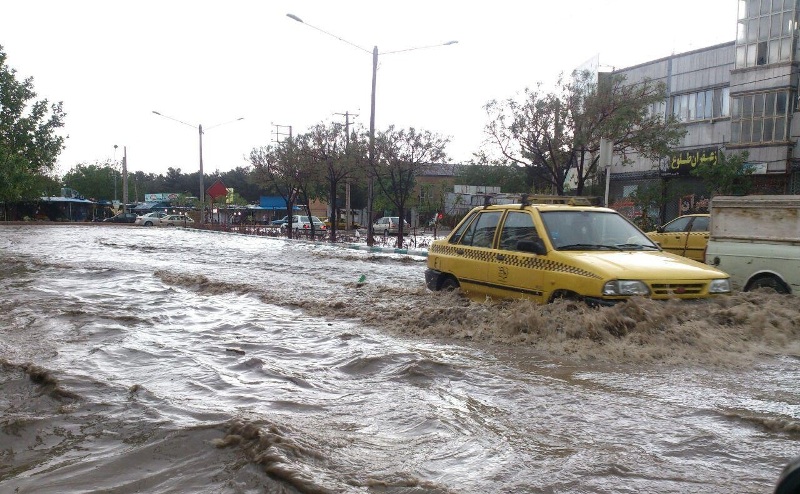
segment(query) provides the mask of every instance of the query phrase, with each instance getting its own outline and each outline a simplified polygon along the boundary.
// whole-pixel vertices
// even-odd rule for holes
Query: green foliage
[[[720,151],[716,163],[700,163],[690,172],[694,176],[700,178],[711,195],[746,195],[752,188],[752,180],[751,175],[755,172],[755,167],[747,162],[749,157],[748,152],[726,154]]]
[[[18,82],[15,70],[6,65],[7,56],[0,45],[0,201],[9,202],[38,197],[44,192],[41,188],[44,180],[54,168],[56,160],[63,147],[64,137],[57,135],[57,130],[63,126],[64,113],[61,102],[50,104],[45,100],[36,101],[32,77]]]
[[[443,162],[446,157],[444,149],[450,140],[428,131],[418,131],[413,128],[396,130],[394,126],[390,126],[386,131],[378,133],[375,140],[376,156],[372,171],[376,179],[376,186],[379,187],[384,197],[401,218],[405,218],[405,214],[407,207],[411,202],[416,183],[416,178],[424,167],[432,163]],[[401,247],[403,240],[403,232],[399,232],[397,243]]]
[[[115,187],[117,192],[117,199],[122,197],[122,180],[121,175],[112,164],[110,160],[103,162],[97,162],[94,164],[78,164],[63,176],[62,180],[64,185],[76,190],[82,195],[93,200],[111,200],[115,199],[114,195]]]
[[[630,152],[646,158],[657,159],[666,155],[686,132],[672,116],[665,120],[661,115],[651,115],[648,110],[654,104],[660,103],[667,97],[664,83],[645,80],[627,85],[623,75],[608,75],[595,82],[591,73],[574,73],[570,82],[560,81],[555,91],[543,92],[540,85],[534,89],[526,88],[523,100],[490,101],[485,107],[489,120],[486,129],[491,147],[506,160],[528,170],[529,190],[550,190],[562,196],[570,181],[576,180],[576,193],[582,196],[587,182],[597,178],[600,142],[601,137],[612,141],[615,155],[625,162]]]
[[[640,215],[634,218],[634,222],[644,231],[650,231],[655,229],[659,224],[658,216],[663,203],[663,190],[661,182],[645,185],[641,185],[632,193],[628,197],[633,203],[635,211],[641,211]]]
[[[459,174],[456,180],[458,184],[465,185],[499,187],[503,193],[521,193],[530,192],[531,188],[528,183],[526,169],[517,166],[498,164],[471,164],[463,166],[459,170]]]

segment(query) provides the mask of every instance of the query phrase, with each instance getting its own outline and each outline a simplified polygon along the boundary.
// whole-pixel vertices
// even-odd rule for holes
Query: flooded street
[[[757,293],[739,294],[701,303],[635,301],[612,308],[592,309],[567,301],[538,308],[526,302],[473,304],[451,293],[433,293],[424,288],[425,257],[355,250],[336,245],[190,230],[77,225],[41,226],[0,226],[0,492],[39,493],[91,492],[320,493],[708,493],[712,492],[771,493],[783,466],[800,453],[800,298]]]

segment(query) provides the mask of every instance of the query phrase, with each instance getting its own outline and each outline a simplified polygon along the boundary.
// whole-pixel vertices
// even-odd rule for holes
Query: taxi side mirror
[[[545,247],[540,238],[536,240],[522,240],[517,243],[517,250],[524,252],[528,252],[533,253],[539,255],[543,255],[547,252]]]

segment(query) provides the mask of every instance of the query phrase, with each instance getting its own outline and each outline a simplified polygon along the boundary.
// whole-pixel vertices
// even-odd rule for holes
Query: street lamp
[[[202,138],[204,134],[202,124],[198,124],[197,126],[199,137],[199,185],[200,189],[199,198],[201,206],[200,217],[200,223],[205,224],[205,191],[204,182],[203,159],[203,143]],[[177,122],[188,126],[194,128],[195,126],[178,119],[163,114],[157,111],[153,110],[152,113]],[[223,125],[244,119],[244,117],[239,117],[239,118],[211,126],[206,129],[207,130]]]
[[[370,118],[369,141],[369,153],[370,175],[368,182],[368,200],[367,209],[368,215],[367,244],[371,247],[374,243],[372,219],[372,210],[374,194],[373,176],[375,167],[375,111],[376,89],[376,80],[378,60],[378,47],[374,46],[372,52],[360,46],[305,22],[296,15],[289,13],[287,17],[304,24],[329,36],[333,37],[358,49],[367,53],[371,53],[373,62],[372,67],[371,102]],[[458,41],[449,41],[444,43],[384,52],[384,55],[450,45],[458,43]]]

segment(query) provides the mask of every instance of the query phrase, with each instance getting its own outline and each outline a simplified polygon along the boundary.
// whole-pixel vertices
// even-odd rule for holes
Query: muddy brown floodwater
[[[424,286],[425,257],[349,249],[337,245],[177,229],[21,225],[0,227],[0,492],[349,493],[662,493],[771,493],[783,467],[800,452],[800,297],[750,292],[696,303],[635,300],[610,308],[593,309],[565,301],[541,307],[522,302],[474,303],[448,293],[430,293]]]

